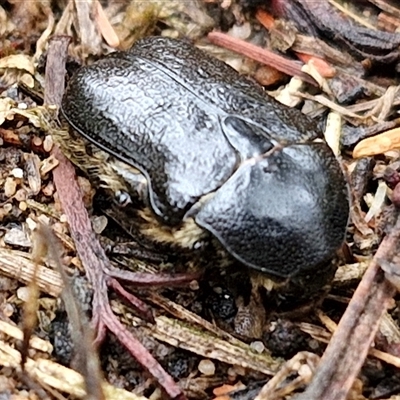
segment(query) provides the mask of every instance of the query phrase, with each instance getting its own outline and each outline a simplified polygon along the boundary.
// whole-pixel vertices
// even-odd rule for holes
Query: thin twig
[[[381,317],[386,310],[395,292],[394,287],[389,283],[379,265],[382,260],[389,260],[398,249],[400,237],[400,217],[397,215],[397,222],[389,235],[384,238],[370,265],[352,298],[322,358],[312,382],[304,393],[296,397],[296,400],[345,400],[367,356],[379,326]]]
[[[105,272],[111,270],[110,263],[92,229],[90,219],[82,200],[82,195],[77,182],[74,167],[56,145],[51,152],[59,161],[59,165],[53,172],[53,177],[63,211],[67,217],[71,234],[75,244],[77,252],[81,260],[94,291],[93,300],[93,320],[98,331],[96,344],[104,338],[106,329],[110,330],[130,352],[150,373],[158,382],[172,399],[185,399],[184,393],[142,344],[120,322],[111,309],[107,292],[108,288],[107,284],[109,278]],[[52,38],[49,45],[46,73],[46,82],[45,103],[60,106],[64,88],[65,64],[69,39],[61,36]]]
[[[266,49],[261,48],[252,44],[230,36],[221,32],[210,32],[208,35],[208,39],[214,44],[244,55],[254,60],[274,68],[291,76],[298,76],[304,81],[314,86],[318,87],[318,83],[309,75],[301,71],[303,63],[295,61],[289,59],[274,53]]]

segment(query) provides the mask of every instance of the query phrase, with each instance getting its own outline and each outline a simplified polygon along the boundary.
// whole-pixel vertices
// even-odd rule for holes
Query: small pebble
[[[27,203],[25,201],[21,201],[19,204],[19,209],[22,211],[26,211],[27,209]]]
[[[3,207],[3,211],[4,209],[5,214],[7,214],[12,211],[13,205],[10,203],[5,204]]]
[[[4,241],[6,244],[23,247],[28,248],[30,248],[32,244],[30,239],[26,232],[24,230],[17,228],[12,228],[6,232],[4,236]]]
[[[18,109],[26,110],[28,107],[26,103],[18,103]]]
[[[43,143],[43,147],[44,151],[49,152],[52,150],[54,144],[53,139],[51,135],[47,135],[44,140]]]
[[[209,376],[213,376],[215,373],[215,364],[210,360],[201,360],[198,366],[198,370],[204,375]]]
[[[10,367],[3,367],[2,370],[2,376],[10,377],[13,376],[14,378],[15,374],[14,368]]]
[[[237,374],[234,368],[230,367],[232,368],[229,368],[227,372],[228,376],[229,383],[230,382],[235,382],[237,379]]]
[[[285,78],[285,75],[279,71],[278,71],[274,68],[267,66],[261,65],[257,70],[254,77],[257,81],[259,83],[264,86],[270,86],[276,84],[281,81]]]
[[[16,200],[20,202],[23,201],[25,201],[27,198],[27,193],[25,189],[21,188],[22,189],[17,190],[14,197],[15,197]]]
[[[265,350],[265,345],[260,341],[255,341],[251,343],[250,346],[254,351],[260,354]]]
[[[252,29],[250,23],[247,22],[240,25],[233,25],[231,29],[230,29],[228,33],[229,35],[239,39],[244,40],[248,39],[252,33]]]
[[[16,292],[18,299],[19,299],[26,302],[30,300],[31,294],[29,288],[26,286],[25,286],[17,289],[17,294]]]
[[[318,341],[314,339],[310,339],[308,342],[308,344],[310,348],[310,349],[315,350],[319,349],[320,347],[320,345]]]
[[[38,147],[38,148],[42,146],[43,142],[43,140],[39,137],[38,136],[34,136],[32,140],[32,144],[36,147]]]
[[[189,285],[190,290],[197,291],[195,290],[199,290],[199,282],[196,280],[194,280],[190,282]]]
[[[125,207],[126,206],[132,202],[130,195],[128,193],[124,192],[118,190],[115,194],[115,197],[117,202],[121,207]]]
[[[33,219],[28,217],[26,220],[26,223],[29,229],[32,231],[36,228],[37,224]]]
[[[24,174],[22,169],[20,168],[15,168],[11,171],[11,175],[15,177],[16,178],[22,179],[24,175],[22,174]]]
[[[20,400],[22,398],[30,399],[31,397],[28,391],[26,390],[20,390],[18,394],[18,397],[16,399]],[[16,398],[12,399],[15,400],[15,399]]]
[[[17,185],[15,179],[11,177],[7,177],[4,184],[4,195],[9,198],[13,196],[16,192],[16,189]]]
[[[96,216],[92,218],[92,225],[93,229],[96,234],[101,234],[107,226],[108,222],[108,221],[107,217],[103,216]]]
[[[14,313],[15,310],[12,304],[8,303],[6,303],[2,305],[0,309],[1,313],[6,317],[10,318]]]

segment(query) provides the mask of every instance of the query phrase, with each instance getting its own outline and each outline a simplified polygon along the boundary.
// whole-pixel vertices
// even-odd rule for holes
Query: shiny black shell
[[[348,188],[339,164],[329,147],[321,140],[314,140],[322,136],[315,123],[297,110],[285,107],[267,96],[260,87],[243,77],[224,63],[209,56],[185,41],[159,37],[152,37],[139,41],[130,51],[113,53],[90,66],[81,68],[70,81],[62,102],[62,112],[74,129],[101,148],[140,170],[147,179],[151,209],[166,225],[177,226],[189,215],[194,217],[197,224],[211,232],[233,256],[247,266],[281,277],[288,277],[326,264],[343,241],[349,214]]]

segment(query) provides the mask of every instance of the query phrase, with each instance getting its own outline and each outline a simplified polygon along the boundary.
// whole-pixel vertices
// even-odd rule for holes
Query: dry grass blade
[[[60,365],[47,359],[40,358],[36,359],[27,358],[25,368],[30,377],[42,384],[58,390],[58,391],[66,393],[80,399],[86,398],[87,394],[84,388],[84,378],[78,373],[70,369]],[[21,361],[21,353],[5,342],[0,340],[0,365],[19,370]],[[146,400],[145,397],[139,396],[121,389],[115,388],[107,383],[103,383],[102,388],[104,392],[106,400]]]
[[[393,6],[387,1],[385,0],[369,0],[369,1],[381,9],[398,18],[400,18],[400,9]]]
[[[324,329],[318,326],[306,323],[300,323],[299,326],[301,330],[307,333],[314,338],[314,339],[324,343],[329,343],[331,338],[331,332]],[[400,368],[400,358],[392,354],[374,348],[370,348],[368,354],[368,355],[376,358],[387,363],[388,364],[392,365],[397,368]],[[382,330],[382,322],[379,329]],[[333,332],[337,329],[336,328],[331,330]]]
[[[94,6],[96,11],[95,16],[97,23],[98,28],[100,31],[104,39],[108,45],[114,48],[118,48],[120,45],[120,41],[118,37],[106,15],[102,6],[98,0],[93,0],[95,1]]]
[[[296,95],[303,98],[316,101],[322,105],[327,107],[343,116],[359,119],[365,118],[350,111],[346,108],[341,106],[330,100],[326,97],[322,95],[316,95],[314,96],[307,93],[301,92],[297,92]]]
[[[94,336],[87,317],[80,306],[73,293],[71,282],[64,269],[60,255],[61,251],[50,228],[43,224],[39,223],[36,230],[36,242],[40,242],[36,247],[40,247],[55,264],[62,278],[64,284],[64,288],[61,295],[66,309],[71,327],[71,336],[74,344],[75,364],[85,378],[85,387],[87,395],[87,400],[104,400],[104,394],[101,387],[101,370],[99,358],[93,343]],[[39,254],[36,250],[36,260],[39,256],[43,257],[46,254]]]
[[[248,345],[238,341],[233,344],[219,338],[211,333],[189,325],[177,320],[162,316],[156,318],[156,324],[145,328],[149,334],[161,341],[206,357],[216,359],[232,365],[236,365],[258,371],[268,375],[274,375],[275,371],[279,368],[280,362],[267,354],[258,354]]]
[[[38,258],[38,254],[34,254],[33,258],[35,262],[32,279],[29,284],[29,299],[24,303],[23,312],[23,337],[21,349],[21,366],[23,370],[28,356],[29,344],[32,335],[37,325],[37,316],[39,295],[39,291],[37,283]]]
[[[91,54],[96,54],[101,47],[101,43],[102,39],[98,28],[94,22],[92,15],[94,14],[97,7],[96,0],[89,0],[85,2],[74,0],[77,15],[77,19],[82,46],[81,50],[84,55]]]
[[[396,128],[385,132],[372,137],[367,138],[359,142],[356,146],[353,151],[353,158],[358,158],[381,154],[391,150],[400,148],[400,128]]]
[[[7,276],[18,280],[25,284],[29,283],[33,279],[35,268],[34,262],[29,259],[29,254],[21,251],[8,249],[4,248],[0,248],[0,272]],[[62,290],[63,284],[60,273],[42,265],[39,265],[37,269],[36,278],[38,288],[42,291],[50,295],[55,297],[59,296]]]
[[[278,55],[270,51],[251,44],[220,32],[210,32],[207,38],[213,43],[244,55],[257,61],[273,67],[280,71],[292,76],[298,76],[304,81],[316,86],[318,86],[317,82],[309,75],[301,71],[302,63],[297,62]]]
[[[23,340],[23,332],[19,328],[4,321],[0,321],[0,331],[7,336],[19,340]],[[53,350],[53,346],[48,342],[36,336],[32,336],[29,343],[30,348],[43,352],[50,354]]]
[[[183,321],[196,325],[205,330],[220,338],[225,340],[233,344],[239,344],[239,346],[244,343],[234,337],[214,324],[191,312],[182,306],[156,293],[150,293],[146,296],[149,301],[165,310],[169,314]]]
[[[375,26],[369,23],[364,19],[355,14],[337,2],[333,0],[328,0],[329,3],[343,13],[351,18],[358,23],[370,29],[374,30],[378,29]]]

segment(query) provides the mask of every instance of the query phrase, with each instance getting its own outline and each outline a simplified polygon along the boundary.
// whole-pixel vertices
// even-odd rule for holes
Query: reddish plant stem
[[[369,267],[355,292],[322,358],[315,375],[307,390],[296,398],[296,400],[345,400],[366,358],[379,326],[381,316],[386,310],[395,292],[394,287],[389,283],[379,265],[384,260],[390,262],[390,258],[399,251],[400,243],[400,219],[398,215],[396,224],[389,235],[384,238]]]
[[[77,252],[84,266],[89,280],[93,287],[93,320],[98,330],[96,344],[105,337],[106,328],[110,330],[137,360],[157,381],[163,388],[170,398],[182,400],[186,398],[179,387],[147,350],[121,323],[111,310],[108,295],[108,286],[110,279],[106,272],[113,270],[104,251],[92,230],[89,216],[82,200],[82,194],[77,182],[74,168],[56,145],[51,152],[58,159],[59,165],[53,172],[53,177],[61,205],[69,224],[70,232],[75,244]],[[60,106],[64,90],[65,64],[69,39],[69,37],[55,37],[50,41],[46,69],[46,80],[45,103]],[[143,274],[139,274],[139,281],[143,281]],[[134,282],[134,276],[130,275],[130,281]]]
[[[214,44],[244,55],[254,60],[272,67],[290,76],[298,76],[304,81],[314,86],[318,87],[318,83],[309,75],[301,71],[302,63],[288,59],[282,56],[276,54],[266,49],[261,48],[252,44],[230,36],[221,32],[210,32],[208,35],[208,39]]]

